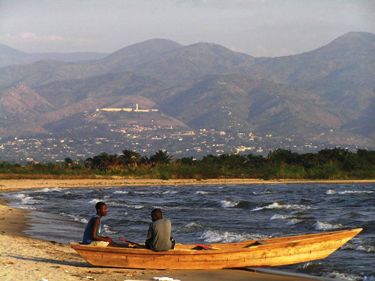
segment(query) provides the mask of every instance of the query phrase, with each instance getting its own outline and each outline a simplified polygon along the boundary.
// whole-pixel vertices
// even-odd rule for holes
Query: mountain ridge
[[[49,112],[34,113],[29,126],[25,125],[21,113],[12,119],[7,119],[1,113],[2,135],[14,135],[16,130],[9,130],[13,126],[19,128],[18,133],[29,133],[34,125],[37,132],[46,132],[50,130],[74,128],[74,118],[87,118],[81,116],[93,116],[98,107],[133,106],[136,100],[141,105],[155,105],[161,113],[142,119],[145,125],[152,120],[164,125],[170,122],[178,127],[198,130],[203,128],[220,130],[251,131],[261,134],[274,134],[287,138],[293,137],[305,141],[314,140],[332,145],[346,145],[354,140],[364,146],[374,146],[375,129],[371,117],[375,115],[375,34],[352,32],[339,37],[324,46],[303,54],[274,58],[255,58],[247,54],[235,52],[219,44],[201,42],[185,46],[167,39],[152,39],[128,46],[99,59],[83,62],[68,63],[53,61],[42,61],[31,64],[4,67],[0,69],[0,107],[5,108],[4,98],[9,102],[10,93],[18,84],[29,89],[30,97],[41,97],[52,106],[43,108]],[[90,117],[84,125],[105,127],[108,120],[117,128],[133,123],[121,117],[117,123],[110,115],[102,113],[99,119]]]

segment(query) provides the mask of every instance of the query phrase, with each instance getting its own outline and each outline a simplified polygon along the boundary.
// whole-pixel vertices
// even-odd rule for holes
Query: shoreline
[[[154,180],[122,179],[116,178],[114,179],[80,179],[66,180],[62,179],[0,180],[0,276],[0,280],[73,280],[96,280],[100,281],[109,280],[117,281],[136,280],[151,280],[156,276],[166,276],[181,280],[194,280],[198,281],[211,280],[222,281],[226,280],[249,281],[262,280],[281,281],[300,281],[325,280],[319,277],[282,272],[276,270],[250,269],[202,270],[148,270],[92,267],[88,264],[68,245],[31,238],[21,232],[27,228],[27,215],[29,211],[10,207],[1,195],[1,193],[33,189],[48,188],[99,188],[128,186],[181,185],[245,184],[295,184],[302,183],[306,184],[313,183],[335,184],[344,183],[375,183],[375,180],[345,181],[318,181],[274,180],[270,181],[251,179],[224,179],[202,180]]]
[[[0,192],[8,192],[29,189],[49,188],[53,187],[62,188],[101,188],[110,187],[133,186],[151,186],[160,185],[164,186],[175,185],[183,186],[190,185],[248,185],[271,184],[368,184],[375,183],[375,179],[357,180],[301,180],[291,179],[267,180],[248,178],[240,179],[236,178],[220,179],[171,179],[167,180],[155,179],[134,179],[114,177],[112,178],[98,178],[94,179],[90,178],[84,179],[7,179],[0,179]]]

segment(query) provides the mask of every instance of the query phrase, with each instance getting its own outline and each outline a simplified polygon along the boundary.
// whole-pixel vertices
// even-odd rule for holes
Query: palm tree
[[[168,153],[166,150],[160,150],[155,153],[155,154],[150,157],[150,162],[157,164],[159,163],[162,164],[166,164],[170,163],[170,162],[172,158]]]

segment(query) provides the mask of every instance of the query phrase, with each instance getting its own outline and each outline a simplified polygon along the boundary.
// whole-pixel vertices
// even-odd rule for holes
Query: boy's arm
[[[153,238],[153,227],[152,222],[149,226],[149,228],[147,234],[146,240],[149,240]]]
[[[112,243],[112,239],[110,237],[100,236],[97,235],[100,223],[100,222],[99,218],[96,218],[94,222],[93,229],[92,237],[94,241],[105,241],[111,243]]]

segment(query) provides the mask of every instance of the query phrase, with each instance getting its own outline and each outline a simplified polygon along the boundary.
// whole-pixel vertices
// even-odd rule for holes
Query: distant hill
[[[164,39],[152,39],[123,48],[107,56],[83,62],[41,61],[25,65],[14,65],[0,68],[0,122],[2,135],[28,134],[33,131],[53,133],[80,128],[74,120],[78,120],[83,128],[94,126],[120,128],[137,121],[146,123],[153,122],[183,128],[214,128],[218,130],[251,131],[262,134],[270,134],[305,142],[316,141],[333,145],[343,145],[354,144],[366,147],[375,147],[375,131],[373,119],[375,115],[375,35],[370,33],[352,32],[339,37],[321,48],[297,55],[275,58],[255,58],[247,54],[239,53],[213,43],[198,43],[186,46]],[[100,107],[127,106],[135,103],[160,108],[159,113],[136,119],[119,117],[117,121],[105,113],[97,114],[95,110]],[[22,52],[8,48],[0,48],[0,53],[22,57]]]
[[[363,32],[350,32],[334,40],[327,45],[313,51],[298,55],[276,58],[272,58],[256,59],[254,67],[247,72],[252,76],[259,78],[267,79],[300,87],[317,94],[324,100],[331,105],[333,110],[338,114],[344,123],[356,124],[356,132],[364,133],[368,136],[375,136],[375,131],[369,122],[375,110],[374,104],[375,100],[375,34]],[[345,128],[355,128],[351,124]]]
[[[318,129],[327,129],[341,125],[340,119],[328,109],[316,94],[266,80],[254,80],[246,76],[238,75],[220,75],[204,79],[186,90],[180,92],[164,100],[161,104],[161,110],[185,122],[189,125],[196,128],[212,128],[219,129],[231,127],[236,128],[242,128],[246,127],[250,130],[289,135],[301,133],[305,133],[306,128],[310,126],[309,136],[320,131]]]
[[[67,62],[74,62],[94,60],[100,59],[108,55],[104,53],[90,52],[84,52],[62,53],[29,53],[23,52],[0,43],[0,67],[15,65],[30,64],[38,61],[47,60]]]
[[[138,73],[146,74],[150,76],[166,82],[172,85],[176,85],[194,79],[199,79],[207,75],[235,73],[241,73],[238,69],[242,66],[250,66],[253,62],[253,57],[242,53],[235,52],[217,44],[207,43],[199,43],[182,47],[169,52],[166,52],[150,61],[132,70]]]

